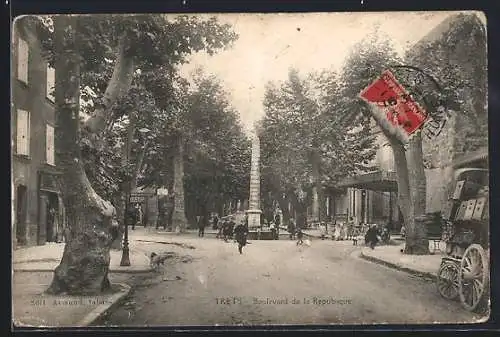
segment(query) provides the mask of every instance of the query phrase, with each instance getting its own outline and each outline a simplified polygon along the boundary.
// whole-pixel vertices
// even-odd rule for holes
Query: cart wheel
[[[458,296],[458,275],[459,269],[458,264],[451,261],[443,261],[440,266],[437,277],[437,284],[438,290],[441,296],[449,300],[455,300]]]
[[[489,285],[489,275],[488,260],[484,250],[479,244],[471,244],[466,250],[462,258],[458,275],[459,296],[462,304],[468,311],[475,311],[481,307],[484,302]]]

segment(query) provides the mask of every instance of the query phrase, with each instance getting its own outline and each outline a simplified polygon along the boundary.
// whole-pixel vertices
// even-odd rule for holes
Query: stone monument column
[[[260,228],[260,217],[262,212],[260,208],[260,142],[258,136],[254,135],[252,138],[251,167],[250,174],[249,209],[247,210],[248,216],[248,223],[249,229],[256,228]]]

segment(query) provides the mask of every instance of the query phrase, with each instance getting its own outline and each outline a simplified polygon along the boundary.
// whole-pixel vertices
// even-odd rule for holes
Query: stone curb
[[[361,251],[359,255],[359,257],[367,261],[386,266],[387,267],[397,270],[402,271],[407,273],[421,278],[425,278],[435,280],[437,276],[437,274],[436,273],[424,272],[409,268],[401,266],[397,264],[383,260],[382,259],[371,256],[366,255]]]
[[[131,288],[130,286],[124,283],[119,283],[115,285],[121,286],[122,290],[118,293],[112,295],[110,303],[100,305],[91,312],[84,317],[76,326],[88,326],[94,322],[101,318],[108,312],[117,307],[126,296],[130,294]]]

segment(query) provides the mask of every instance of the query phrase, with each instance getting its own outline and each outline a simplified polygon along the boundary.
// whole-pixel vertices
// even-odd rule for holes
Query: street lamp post
[[[120,266],[131,266],[129,253],[128,230],[128,224],[127,220],[128,216],[128,210],[130,199],[130,175],[129,168],[130,170],[129,163],[129,146],[128,139],[125,143],[126,149],[126,161],[125,170],[126,170],[124,187],[125,189],[125,200],[123,221],[125,228],[123,245],[122,252],[122,256]]]
[[[126,178],[125,191],[126,197],[124,211],[124,224],[125,228],[123,245],[121,263],[120,261],[120,266],[131,266],[130,259],[129,249],[128,230],[128,225],[127,221],[128,213],[128,209],[130,201],[131,187],[132,179],[130,163],[129,143],[126,140]],[[142,128],[138,130],[140,134],[144,135],[151,131],[146,128]]]
[[[130,179],[127,184],[126,193],[126,198],[124,210],[124,224],[125,228],[123,245],[121,263],[120,261],[120,266],[129,266],[131,265],[130,260],[129,250],[128,233],[128,225],[127,220],[128,212],[128,208],[130,196]]]

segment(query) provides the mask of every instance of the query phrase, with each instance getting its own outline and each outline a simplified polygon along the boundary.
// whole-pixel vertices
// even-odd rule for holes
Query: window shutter
[[[53,94],[55,85],[55,69],[47,65],[47,71],[46,96],[50,101],[54,102],[55,99]]]
[[[28,111],[18,109],[17,112],[17,154],[24,155],[29,155],[30,130],[30,116]]]
[[[18,62],[17,66],[18,74],[18,79],[26,83],[28,83],[28,72],[29,52],[29,48],[27,42],[21,38],[19,38],[18,41]]]
[[[46,158],[47,164],[51,165],[55,165],[54,150],[54,130],[53,126],[47,124],[46,129]]]

